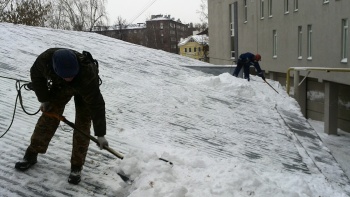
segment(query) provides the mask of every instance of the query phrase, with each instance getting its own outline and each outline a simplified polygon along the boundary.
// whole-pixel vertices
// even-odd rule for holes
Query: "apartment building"
[[[135,24],[127,25],[121,27],[117,26],[109,27],[95,27],[93,32],[97,33],[136,44],[145,46],[151,48],[163,50],[169,52],[179,54],[178,44],[181,38],[185,38],[191,35],[194,29],[191,25],[187,24],[182,24],[180,20],[176,20],[169,15],[152,15],[150,20],[148,20],[144,23]]]
[[[350,65],[348,61],[350,42],[348,36],[349,32],[348,28],[350,17],[350,0],[208,0],[208,6],[210,45],[210,63],[221,65],[234,64],[240,54],[248,51],[261,54],[262,58],[261,65],[268,78],[278,81],[289,90],[291,85],[290,92],[300,104],[303,114],[308,118],[325,122],[325,131],[330,134],[336,133],[336,128],[340,128],[350,133]],[[293,66],[297,69],[289,69]],[[300,69],[305,67],[309,69]]]

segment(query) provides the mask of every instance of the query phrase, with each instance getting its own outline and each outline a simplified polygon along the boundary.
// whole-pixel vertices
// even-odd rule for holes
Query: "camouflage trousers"
[[[62,92],[55,94],[55,99],[49,102],[52,107],[50,112],[62,115],[64,111],[65,106],[71,99],[74,96],[75,108],[76,109],[75,124],[76,128],[80,130],[78,131],[74,130],[73,133],[73,139],[71,161],[71,166],[76,168],[80,168],[84,165],[86,156],[88,149],[90,139],[79,132],[80,131],[90,134],[91,122],[91,118],[90,113],[86,104],[83,100],[81,96],[77,95],[72,95],[74,94],[70,92]],[[38,121],[36,125],[33,133],[31,137],[31,142],[26,152],[26,154],[46,153],[50,142],[56,131],[58,127],[60,122],[58,119],[42,114]]]

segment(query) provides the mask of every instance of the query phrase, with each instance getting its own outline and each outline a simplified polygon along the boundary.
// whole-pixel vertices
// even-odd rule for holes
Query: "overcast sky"
[[[124,19],[126,19],[128,23],[138,23],[145,22],[149,16],[158,14],[169,15],[169,14],[176,19],[180,19],[182,23],[186,24],[191,22],[196,23],[200,23],[200,14],[196,12],[200,10],[201,0],[107,0],[107,4],[106,6],[110,21],[111,26],[116,20],[119,15]]]

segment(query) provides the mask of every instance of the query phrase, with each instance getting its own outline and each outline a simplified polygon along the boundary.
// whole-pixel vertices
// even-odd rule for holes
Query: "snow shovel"
[[[275,89],[264,79],[264,82],[268,85],[278,94],[279,94],[277,90]]]
[[[71,127],[75,130],[87,137],[94,142],[99,145],[98,140],[94,137],[90,135],[83,132],[77,128],[76,128],[75,124],[69,121],[63,116],[53,113],[48,112],[44,112],[45,115],[55,118],[65,123]],[[103,149],[104,149],[111,153],[120,159],[122,159],[125,157],[111,148],[107,146],[104,146]]]
[[[83,132],[77,128],[76,128],[75,124],[67,120],[64,116],[60,115],[50,112],[42,112],[46,115],[50,117],[55,118],[65,123],[80,133],[89,138],[97,144],[99,145],[98,140],[94,137],[90,135]],[[105,146],[102,148],[108,151],[120,159],[123,159],[124,157],[124,156],[111,148],[107,146]],[[131,184],[133,181],[126,175],[122,172],[120,172],[116,173],[120,176],[123,181],[129,184]],[[173,163],[165,159],[161,158],[158,159],[161,160],[165,162],[170,164],[172,167]]]
[[[87,137],[89,138],[97,144],[99,144],[97,139],[94,137],[88,134],[87,134],[76,128],[75,124],[69,121],[63,116],[54,113],[46,112],[42,112],[46,115],[50,117],[55,118],[65,123],[71,127],[75,130]],[[120,159],[122,159],[125,157],[111,148],[107,146],[105,146],[102,148],[108,151]],[[128,183],[132,183],[132,182],[128,176],[123,173],[117,173],[121,178],[124,182]]]

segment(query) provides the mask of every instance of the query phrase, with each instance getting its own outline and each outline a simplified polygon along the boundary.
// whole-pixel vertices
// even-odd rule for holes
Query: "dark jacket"
[[[258,73],[261,73],[262,71],[260,66],[258,62],[259,61],[254,61],[254,59],[255,55],[249,52],[248,52],[241,54],[239,57],[238,63],[242,63],[243,65],[248,66],[253,65],[256,69]]]
[[[30,70],[31,78],[34,90],[39,101],[40,102],[49,102],[52,100],[56,90],[71,89],[74,93],[74,95],[80,95],[87,105],[89,109],[92,120],[95,133],[96,136],[104,136],[106,132],[105,102],[99,88],[99,84],[98,69],[96,65],[84,55],[78,52],[71,50],[76,54],[80,68],[79,72],[72,82],[68,83],[57,75],[56,74],[53,69],[53,65],[52,57],[54,52],[60,48],[51,48],[39,55]],[[52,84],[49,91],[48,84],[49,79]]]

